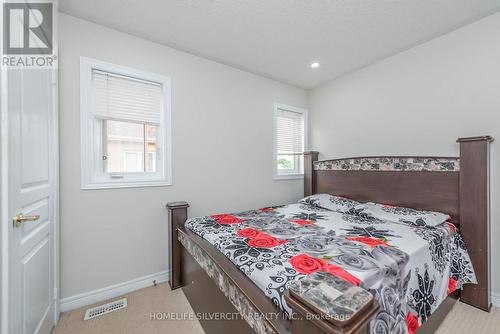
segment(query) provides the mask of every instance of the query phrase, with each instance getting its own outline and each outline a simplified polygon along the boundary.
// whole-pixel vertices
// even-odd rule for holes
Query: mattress
[[[380,310],[370,325],[371,333],[413,333],[437,308],[447,295],[469,283],[476,283],[474,271],[463,241],[455,225],[444,223],[434,227],[414,225],[362,216],[355,213],[331,211],[318,206],[300,202],[292,204],[234,213],[192,218],[186,221],[184,226],[209,242],[228,258],[280,308],[289,316],[292,311],[285,301],[284,293],[291,282],[319,270],[325,271],[362,287],[372,293],[380,306]]]

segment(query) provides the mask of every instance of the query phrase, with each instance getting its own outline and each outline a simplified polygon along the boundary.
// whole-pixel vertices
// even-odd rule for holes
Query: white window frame
[[[156,169],[156,159],[157,161],[156,156],[157,158],[156,152],[146,152],[146,156],[152,155],[153,159],[152,158],[153,169],[157,170]]]
[[[172,132],[171,119],[171,82],[170,78],[153,73],[101,61],[85,57],[80,57],[80,105],[81,127],[81,189],[85,190],[94,189],[121,188],[135,187],[164,186],[172,185],[172,161],[171,136]],[[153,173],[144,172],[136,173],[125,173],[121,174],[104,172],[102,156],[103,156],[102,127],[90,108],[92,108],[91,94],[92,86],[92,72],[95,69],[161,84],[163,92],[163,102],[157,143],[159,147],[155,156],[159,158],[156,162],[157,172]],[[118,119],[115,121],[123,121]]]
[[[278,172],[277,161],[277,116],[278,110],[285,110],[289,111],[303,114],[304,120],[304,133],[303,131],[304,139],[304,151],[307,151],[308,147],[308,111],[307,109],[291,106],[279,103],[274,103],[273,118],[273,162],[274,180],[282,180],[303,179],[305,173],[280,175]]]

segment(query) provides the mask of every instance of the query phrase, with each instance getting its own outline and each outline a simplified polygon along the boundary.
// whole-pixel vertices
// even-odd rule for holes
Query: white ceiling
[[[359,68],[426,41],[500,10],[500,0],[179,0],[59,0],[60,10],[65,13],[91,21],[232,66],[305,88],[311,88]],[[309,65],[314,61],[321,63],[318,69],[312,70]]]

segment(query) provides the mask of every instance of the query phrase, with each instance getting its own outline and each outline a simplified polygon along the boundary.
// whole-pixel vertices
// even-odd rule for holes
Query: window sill
[[[274,180],[288,180],[303,179],[304,177],[304,175],[302,174],[296,174],[292,175],[275,175]]]
[[[131,188],[154,187],[167,186],[171,186],[173,182],[162,180],[163,181],[137,181],[136,182],[132,181],[128,182],[112,183],[94,183],[83,185],[81,186],[81,190],[91,190],[108,189]]]

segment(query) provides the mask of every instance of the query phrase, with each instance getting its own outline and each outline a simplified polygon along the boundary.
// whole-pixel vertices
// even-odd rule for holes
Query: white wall
[[[62,298],[104,287],[167,269],[167,216],[165,205],[168,201],[187,200],[191,205],[190,216],[247,209],[297,200],[302,194],[302,180],[274,181],[272,153],[273,103],[277,102],[306,108],[308,92],[191,55],[66,15],[61,14],[59,23],[60,41],[60,134],[61,266]],[[152,72],[171,77],[172,81],[173,161],[173,186],[163,187],[84,191],[80,190],[79,56],[84,56]]]
[[[500,245],[496,242],[500,237],[500,177],[499,173],[500,161],[500,86],[500,14],[496,14],[463,28],[377,63],[315,89],[309,94],[310,126],[310,148],[320,151],[320,158],[368,155],[431,155],[458,156],[458,146],[454,141],[459,137],[478,135],[491,135],[498,140],[492,144],[492,238],[493,291],[500,292]]]

